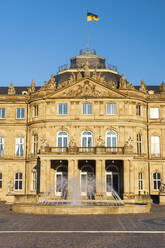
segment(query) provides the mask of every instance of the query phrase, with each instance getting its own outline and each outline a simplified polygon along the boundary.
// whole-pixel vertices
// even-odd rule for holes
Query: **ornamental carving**
[[[16,91],[15,93],[15,89],[12,82],[8,88],[8,95],[15,95]]]
[[[104,96],[108,96],[107,92],[106,91],[102,92],[102,91],[96,89],[96,86],[92,83],[88,81],[85,81],[82,85],[78,85],[73,88],[75,89],[71,89],[65,92],[64,95],[75,97],[78,96],[89,96],[98,97],[104,95]]]

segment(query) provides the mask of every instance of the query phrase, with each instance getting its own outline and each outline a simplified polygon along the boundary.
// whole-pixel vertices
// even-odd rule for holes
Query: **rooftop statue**
[[[127,84],[126,80],[124,76],[124,75],[123,73],[120,79],[120,88],[122,89],[126,89],[127,88]]]
[[[8,95],[15,95],[16,91],[15,93],[15,89],[12,82],[8,88]]]
[[[160,91],[162,92],[165,92],[165,83],[163,81],[160,87]]]
[[[142,92],[146,93],[147,92],[146,85],[144,81],[144,79],[142,79],[141,82],[141,86],[139,90]]]
[[[35,92],[35,80],[33,78],[32,81],[30,88],[29,87],[28,92],[29,94]]]

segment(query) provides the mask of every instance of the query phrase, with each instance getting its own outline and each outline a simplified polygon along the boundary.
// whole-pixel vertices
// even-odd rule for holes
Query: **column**
[[[100,160],[96,160],[96,199],[103,199],[103,198],[105,195],[105,160],[99,159]]]
[[[133,165],[132,160],[129,160],[129,176],[130,180],[129,185],[129,192],[132,194],[134,194],[135,190],[135,186],[134,188],[135,184],[135,180],[134,169]]]
[[[128,160],[124,160],[124,198],[128,198],[127,197],[129,194],[129,186],[130,182],[129,167],[129,161]]]
[[[68,162],[68,199],[72,200],[73,202],[73,200],[78,201],[80,197],[80,172],[78,168],[78,160],[72,159],[71,158]]]

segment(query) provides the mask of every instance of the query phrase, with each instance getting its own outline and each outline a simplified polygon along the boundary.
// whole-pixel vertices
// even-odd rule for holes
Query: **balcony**
[[[64,154],[98,154],[124,154],[125,152],[125,151],[124,147],[42,147],[42,150],[41,148],[40,153],[47,153]]]

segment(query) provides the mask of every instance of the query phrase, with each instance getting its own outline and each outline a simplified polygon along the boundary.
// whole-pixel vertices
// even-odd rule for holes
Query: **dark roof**
[[[152,90],[156,93],[159,94],[160,92],[160,86],[156,86],[152,85],[153,86],[146,86],[147,90]],[[139,90],[140,86],[135,86],[134,85],[135,89]]]
[[[112,80],[112,81],[117,83],[117,85],[119,85],[120,77],[122,77],[118,74],[113,73],[104,71],[105,72],[101,72],[101,76],[103,76],[106,82],[108,82]],[[68,71],[67,72],[61,73],[56,75],[55,78],[55,79],[57,83],[58,84],[65,81],[69,80],[70,76],[71,78],[72,73]],[[74,72],[74,73],[77,78],[77,72]],[[84,74],[82,71],[82,75]]]
[[[16,87],[18,86],[14,87],[16,91],[17,96],[18,95],[22,95],[22,91],[28,91],[28,88],[30,87]],[[7,95],[8,93],[8,87],[0,87],[0,94],[4,94]],[[36,87],[36,90],[39,90],[40,88],[41,87]]]

